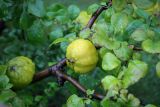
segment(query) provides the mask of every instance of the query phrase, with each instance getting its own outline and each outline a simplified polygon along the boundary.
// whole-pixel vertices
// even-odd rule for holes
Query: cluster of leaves
[[[1,32],[0,39],[0,47],[1,51],[0,54],[0,65],[1,63],[0,70],[0,103],[4,103],[11,106],[15,107],[38,106],[42,106],[42,107],[50,105],[53,106],[54,104],[58,106],[65,102],[65,100],[70,94],[65,94],[64,90],[72,89],[70,93],[76,89],[70,84],[66,83],[63,87],[59,88],[58,84],[56,83],[56,79],[49,78],[41,82],[34,85],[29,86],[22,90],[16,91],[11,90],[12,84],[9,83],[9,79],[5,73],[6,69],[5,66],[9,60],[15,57],[20,55],[30,57],[36,65],[36,70],[39,71],[46,68],[51,65],[56,63],[65,57],[66,48],[68,44],[68,40],[71,40],[76,37],[76,33],[82,28],[78,23],[73,22],[78,15],[81,10],[75,5],[70,5],[69,7],[65,7],[64,5],[52,3],[53,4],[47,4],[42,0],[22,0],[24,1],[18,0],[0,0],[0,20],[5,22],[5,29]],[[67,42],[64,42],[59,45],[55,45],[51,47],[52,42],[58,38],[64,37],[65,35]],[[60,98],[64,98],[59,102],[57,102]],[[53,101],[52,99],[58,99]],[[56,97],[57,95],[61,97]]]
[[[147,75],[151,69],[151,65],[155,67],[153,72],[159,76],[159,64],[160,58],[159,60],[160,46],[160,26],[159,19],[156,15],[159,11],[160,3],[158,0],[153,1],[145,0],[144,2],[137,0],[130,1],[124,0],[118,1],[120,0],[113,0],[112,3],[113,6],[101,14],[100,18],[95,22],[92,29],[86,29],[80,32],[80,38],[90,38],[97,46],[101,47],[99,51],[99,55],[101,59],[99,65],[98,65],[103,71],[107,73],[107,76],[104,77],[101,82],[103,86],[104,90],[106,90],[107,94],[105,98],[101,101],[101,106],[106,107],[138,107],[142,106],[139,99],[138,99],[132,94],[128,93],[127,88],[139,81]],[[80,105],[83,107],[86,104],[88,104],[88,100],[84,100],[84,102],[80,101],[72,101],[77,97],[74,95],[69,98],[67,105],[73,105],[71,106]],[[154,55],[156,59],[155,61],[147,61],[144,55],[152,56]],[[94,4],[89,7],[89,9],[98,7]],[[137,52],[136,48],[140,48],[142,50]],[[109,99],[117,100],[115,101],[111,100]],[[149,105],[145,105],[148,106],[153,106]],[[92,37],[89,36],[92,35]]]
[[[81,30],[84,28],[92,14],[101,4],[93,4],[88,7],[87,11],[81,11],[77,6],[73,5],[66,7],[60,4],[45,4],[43,0],[0,0],[0,20],[5,21],[6,28],[1,32],[0,39],[0,61],[1,66],[0,67],[0,102],[15,107],[38,106],[43,107],[50,106],[79,107],[100,107],[98,106],[107,107],[139,107],[141,102],[134,95],[129,93],[128,88],[139,81],[147,75],[154,74],[156,70],[159,77],[160,75],[160,62],[158,63],[160,59],[159,55],[160,51],[160,29],[159,16],[155,16],[159,11],[160,0],[154,0],[152,1],[146,0],[139,2],[139,0],[113,0],[113,6],[101,14],[95,23],[92,29],[87,29]],[[66,48],[70,42],[76,39],[77,37],[84,38],[88,38],[96,45],[102,47],[98,50],[99,54],[99,62],[96,69],[92,72],[87,74],[79,75],[75,73],[70,69],[66,67],[67,74],[77,79],[83,86],[87,88],[87,98],[83,98],[84,96],[79,92],[70,83],[66,82],[63,87],[59,87],[54,78],[50,78],[35,84],[29,86],[22,90],[16,91],[11,90],[12,84],[9,83],[9,79],[5,73],[6,69],[7,69],[5,65],[10,58],[21,55],[31,58],[36,64],[37,71],[41,70],[65,57]],[[104,94],[107,92],[106,96],[102,101],[92,100],[91,97],[95,90]],[[132,49],[136,47],[142,48],[142,51],[138,52]],[[144,103],[154,103],[154,101],[147,101]],[[154,107],[154,105],[148,105],[144,107]],[[109,0],[103,0],[102,5]],[[146,86],[142,89],[148,88],[150,92],[150,87]],[[152,87],[158,89],[156,91],[160,88],[158,87]],[[137,87],[134,90],[139,91]],[[156,78],[155,75],[152,79]],[[152,73],[146,72],[151,71]],[[103,89],[101,86],[102,82]],[[159,104],[158,100],[156,103]],[[152,93],[148,95],[152,95]]]

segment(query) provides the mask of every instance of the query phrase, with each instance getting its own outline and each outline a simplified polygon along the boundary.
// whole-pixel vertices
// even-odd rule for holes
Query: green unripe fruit
[[[30,84],[32,80],[35,72],[35,65],[32,61],[32,60],[28,58],[23,56],[18,56],[20,57],[16,57],[12,59],[8,62],[8,64],[7,73],[6,71],[8,78],[9,76],[10,81],[13,85],[14,90],[15,89],[19,89],[23,88],[29,84],[29,82]]]

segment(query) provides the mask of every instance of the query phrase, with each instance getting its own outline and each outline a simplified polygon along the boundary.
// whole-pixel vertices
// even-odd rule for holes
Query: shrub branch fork
[[[67,58],[63,59],[55,65],[52,66],[42,71],[35,74],[33,79],[32,83],[34,83],[41,80],[46,78],[50,76],[56,76],[58,80],[58,83],[61,85],[63,85],[65,81],[67,81],[73,84],[78,89],[85,94],[87,94],[86,92],[87,90],[76,80],[63,72],[61,71],[63,71],[63,67],[67,66],[66,65],[67,59],[65,59]],[[102,6],[95,11],[97,12],[94,12],[86,27],[91,29],[93,24],[94,24],[95,21],[102,12],[103,11],[107,9],[112,5],[112,1],[111,0],[107,3],[105,4],[107,5]],[[105,97],[104,96],[95,92],[95,93],[92,94],[92,97],[96,99],[101,100]]]

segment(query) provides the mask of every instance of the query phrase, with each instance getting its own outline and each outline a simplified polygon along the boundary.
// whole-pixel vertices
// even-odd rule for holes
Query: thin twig
[[[53,71],[52,74],[57,76],[58,77],[59,77],[65,80],[70,82],[71,83],[76,87],[82,92],[86,94],[87,94],[87,90],[77,81],[73,78],[67,75],[60,71]],[[104,97],[104,96],[97,93],[94,93],[92,96],[96,99],[102,100]]]
[[[43,79],[47,77],[52,75],[58,77],[56,78],[60,78],[66,81],[69,81],[71,83],[81,91],[86,94],[86,89],[78,82],[73,78],[60,71],[60,69],[66,65],[66,59],[63,59],[63,60],[56,64],[57,65],[52,66],[49,68],[35,74],[34,78],[32,82],[33,83],[34,83]],[[105,97],[104,96],[97,93],[94,93],[93,96],[93,98],[101,100]]]
[[[63,82],[62,85],[65,81],[69,81],[71,83],[81,91],[86,94],[88,93],[86,92],[87,90],[77,81],[73,78],[69,76],[62,72],[62,69],[66,64],[67,59],[64,59],[58,63],[57,64],[50,67],[49,68],[35,74],[34,78],[33,79],[32,83],[34,83],[43,79],[47,77],[52,75],[57,77],[59,81]],[[90,28],[91,30],[92,26],[97,18],[101,13],[104,10],[108,9],[112,4],[111,0],[110,0],[107,6],[102,6],[98,9],[97,10],[92,16],[88,23],[86,27]],[[104,96],[95,92],[92,96],[93,98],[101,100],[105,97]]]
[[[96,12],[94,12],[86,27],[91,29],[94,23],[98,17],[102,12],[110,7],[111,7],[112,3],[112,0],[110,0],[107,4],[107,5],[102,6],[97,9]]]
[[[65,66],[66,64],[66,59],[61,60],[58,64],[57,62],[57,64],[50,67],[49,68],[35,74],[33,79],[32,83],[39,81],[47,77],[51,76],[51,72],[54,71],[58,70]]]

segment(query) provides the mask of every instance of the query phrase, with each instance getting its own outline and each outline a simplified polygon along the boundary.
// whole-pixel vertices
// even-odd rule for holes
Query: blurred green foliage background
[[[25,5],[29,5],[24,3],[20,0],[15,1],[13,0],[15,4],[12,6],[13,1],[5,5],[5,3],[0,5],[0,12],[5,14],[0,14],[0,15],[6,22],[6,27],[0,35],[0,64],[2,65],[7,64],[7,61],[17,56],[22,55],[26,56],[30,58],[35,62],[36,66],[36,72],[40,71],[48,67],[48,66],[56,63],[65,57],[65,52],[68,42],[63,42],[59,44],[54,45],[49,48],[49,45],[55,40],[60,37],[66,37],[74,40],[78,33],[81,29],[78,24],[72,23],[73,17],[68,17],[73,15],[64,14],[67,10],[70,5],[74,4],[78,6],[82,10],[87,9],[90,5],[95,3],[99,3],[100,0],[43,0],[45,9],[46,8],[51,8],[50,10],[48,9],[47,12],[53,9],[49,6],[58,3],[64,4],[66,6],[57,5],[58,9],[53,11],[57,14],[50,17],[48,13],[47,18],[43,16],[42,4],[38,4],[37,8],[33,8],[30,4],[30,14],[26,8],[25,10]],[[15,106],[12,107],[27,107],[32,106],[45,107],[46,105],[54,107],[59,107],[66,103],[67,98],[72,94],[76,94],[83,97],[83,94],[76,89],[73,85],[68,82],[66,82],[62,88],[57,83],[57,79],[54,77],[50,77],[44,80],[31,85],[22,90],[14,92],[10,90],[10,86],[8,78],[4,74],[0,73],[0,89],[1,95],[0,100]],[[129,88],[129,92],[133,93],[137,97],[144,103],[152,103],[160,106],[160,78],[157,77],[155,73],[155,66],[158,60],[157,55],[146,54],[142,52],[142,59],[149,64],[150,70],[146,77],[140,80],[140,81]],[[84,86],[89,89],[97,89],[95,90],[101,93],[104,93],[101,88],[100,83],[101,80],[107,73],[98,67],[91,73],[82,75],[75,74],[70,68],[65,68],[68,75],[70,75],[76,79]],[[142,14],[140,10],[139,14],[145,17],[145,14]],[[1,3],[5,0],[0,0],[0,4]],[[61,9],[63,11],[56,12]],[[76,15],[80,14],[76,11]],[[53,20],[58,19],[58,22]],[[89,80],[93,83],[88,83]],[[104,13],[103,15],[99,17],[103,17]],[[78,10],[76,6],[75,8]],[[37,38],[35,36],[36,34]]]

